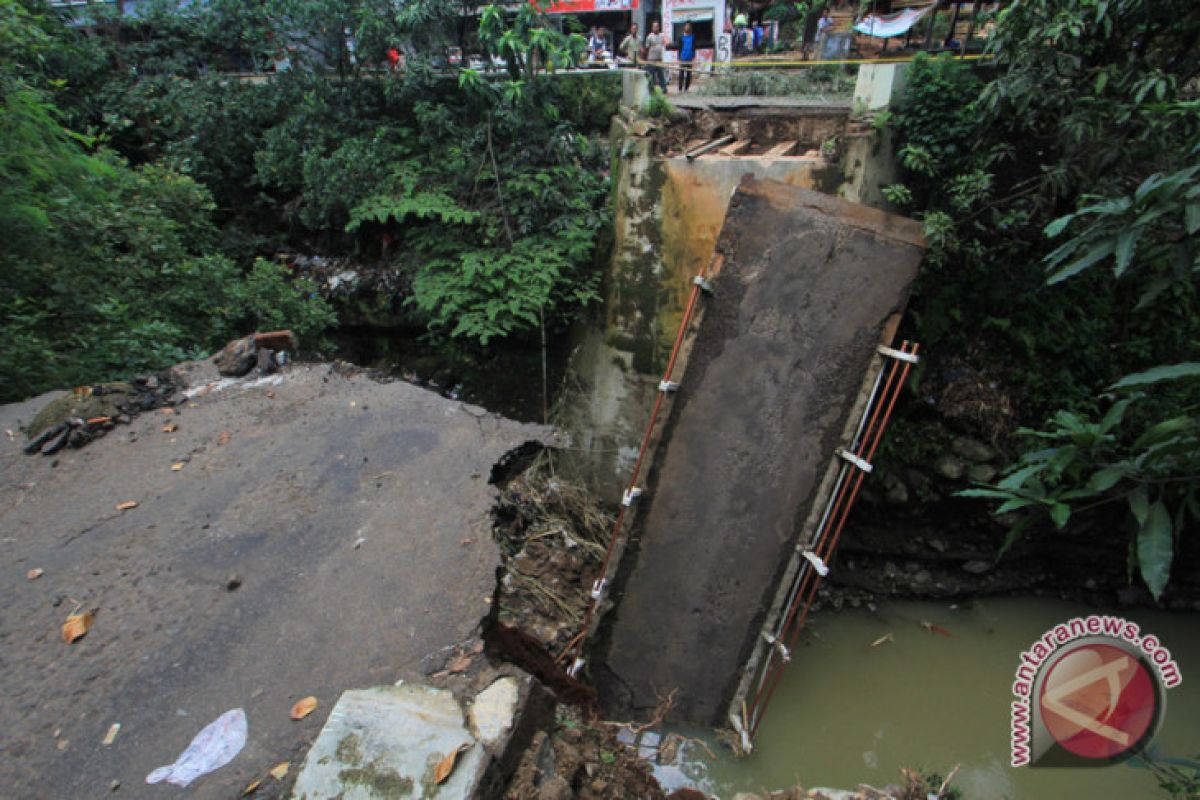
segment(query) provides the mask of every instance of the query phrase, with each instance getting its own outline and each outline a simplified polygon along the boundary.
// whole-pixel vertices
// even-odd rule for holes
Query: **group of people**
[[[766,29],[761,19],[750,23],[745,13],[738,13],[733,20],[734,32],[732,47],[735,56],[760,52],[765,49],[766,35]]]
[[[668,89],[667,67],[664,62],[665,52],[669,50],[677,50],[678,88],[679,92],[687,91],[691,86],[696,47],[691,23],[686,23],[678,42],[674,44],[662,30],[660,23],[656,21],[651,23],[650,33],[641,38],[637,23],[633,23],[629,31],[618,47],[618,54],[622,62],[636,66],[642,64],[647,72],[652,86],[656,86],[665,94]]]

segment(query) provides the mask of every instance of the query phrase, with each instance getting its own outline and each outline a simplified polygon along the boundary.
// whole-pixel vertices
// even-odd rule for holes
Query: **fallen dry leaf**
[[[242,794],[243,798],[252,794],[258,789],[262,782],[262,779],[257,779],[249,784],[245,789]]]
[[[39,578],[44,574],[44,570],[41,568],[35,568],[29,570],[26,575],[27,579],[31,581],[35,580]]]
[[[482,653],[484,649],[484,641],[479,641],[474,644],[471,650],[472,653],[477,655]]]
[[[112,421],[112,416],[98,416],[86,420],[87,424],[92,425],[99,425],[107,423]]]
[[[314,696],[308,696],[296,702],[289,713],[292,720],[301,720],[308,716],[318,705],[318,699]]]
[[[60,751],[65,751],[69,744],[69,740],[65,739],[61,739],[57,744],[57,749]]]
[[[218,446],[222,446],[226,444],[230,441],[231,435],[230,431],[223,431],[219,436],[217,442]]]
[[[89,385],[90,386],[78,386],[73,389],[74,394],[82,398],[86,398],[92,396],[93,392],[93,387]]]
[[[290,766],[290,762],[286,761],[280,763],[270,770],[270,775],[277,780],[282,780],[288,772]]]
[[[178,462],[171,465],[172,471],[180,471],[184,468],[185,462]]]
[[[447,755],[437,764],[434,773],[434,781],[435,785],[439,785],[446,781],[453,771],[459,755],[471,747],[467,744],[463,744],[458,748]]]
[[[266,397],[269,399],[273,399],[275,397],[275,393],[274,390],[268,390],[266,393]]]
[[[126,501],[116,504],[115,509],[119,511],[127,510],[138,507],[139,502],[130,500],[132,501]]]
[[[172,422],[166,424],[162,426],[162,431],[165,433],[173,433],[177,431],[179,426],[176,422]]]
[[[108,730],[102,741],[102,745],[107,746],[111,745],[115,739],[121,727],[120,723],[113,723]]]
[[[471,664],[472,660],[470,656],[466,655],[462,655],[455,659],[447,666],[447,670],[451,673],[460,673],[466,670]]]
[[[175,414],[174,408],[170,407],[160,407],[160,412],[165,415],[171,415]]]
[[[80,614],[73,614],[68,616],[61,629],[61,633],[63,641],[70,644],[83,637],[91,626],[95,615],[91,611]]]

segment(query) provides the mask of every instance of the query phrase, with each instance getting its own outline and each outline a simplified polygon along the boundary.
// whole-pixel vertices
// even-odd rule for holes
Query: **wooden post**
[[[937,0],[933,8],[930,12],[930,21],[927,28],[922,50],[929,50],[932,40],[933,30],[939,8],[941,4],[941,0]]]
[[[948,47],[950,42],[954,37],[955,32],[959,17],[961,8],[962,0],[955,0],[949,30],[943,45]],[[960,42],[960,51],[963,46]]]

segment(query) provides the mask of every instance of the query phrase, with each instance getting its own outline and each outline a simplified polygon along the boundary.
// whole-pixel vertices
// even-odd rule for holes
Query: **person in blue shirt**
[[[680,93],[687,91],[691,84],[692,76],[692,64],[695,53],[695,46],[691,23],[685,23],[684,29],[679,42],[679,53],[678,57],[680,68],[678,87]]]
[[[752,31],[753,41],[753,50],[758,53],[761,50],[765,33],[765,31],[761,20],[757,20],[754,24]]]

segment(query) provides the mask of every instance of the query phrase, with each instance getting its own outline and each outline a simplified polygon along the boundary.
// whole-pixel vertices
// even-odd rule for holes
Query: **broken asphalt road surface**
[[[174,761],[199,731],[226,711],[243,707],[248,721],[248,744],[230,764],[196,781],[185,793],[189,797],[232,798],[278,763],[290,759],[293,774],[342,690],[419,678],[422,657],[476,635],[495,587],[499,553],[491,537],[492,467],[503,455],[529,440],[547,440],[548,429],[518,424],[405,383],[381,383],[325,365],[296,367],[281,375],[220,382],[210,364],[181,367],[196,394],[174,414],[149,412],[84,448],[47,457],[22,455],[18,422],[28,422],[46,400],[0,408],[0,427],[17,435],[0,435],[0,557],[7,573],[0,587],[0,796],[28,798],[158,797],[181,794],[175,787],[145,785],[148,772]],[[97,611],[88,634],[71,645],[62,641],[59,626],[76,609]],[[320,698],[317,710],[299,723],[288,718],[293,703],[309,694]],[[102,743],[114,722],[121,726],[111,745]]]

